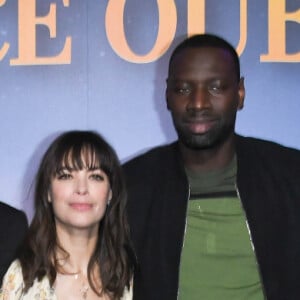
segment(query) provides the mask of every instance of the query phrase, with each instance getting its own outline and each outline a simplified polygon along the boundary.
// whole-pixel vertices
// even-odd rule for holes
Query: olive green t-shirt
[[[191,191],[191,198],[188,203],[186,229],[180,264],[179,295],[180,300],[197,300],[201,299],[210,300],[235,300],[259,300],[264,299],[262,287],[254,250],[252,246],[243,207],[236,194],[235,184],[236,174],[236,161],[234,158],[230,165],[222,170],[201,174],[196,174],[187,170]]]

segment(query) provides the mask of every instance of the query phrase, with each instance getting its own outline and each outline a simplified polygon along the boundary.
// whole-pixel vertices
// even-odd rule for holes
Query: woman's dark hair
[[[88,265],[88,278],[90,286],[99,295],[106,293],[117,299],[121,297],[125,287],[129,285],[133,273],[134,257],[129,237],[129,230],[125,211],[126,195],[122,171],[117,155],[111,146],[97,133],[90,131],[69,131],[57,137],[50,146],[42,158],[36,177],[35,188],[35,212],[26,238],[19,256],[23,274],[26,292],[32,286],[35,279],[41,280],[44,276],[48,276],[51,286],[54,284],[59,264],[56,254],[57,250],[64,251],[66,258],[70,255],[58,242],[52,205],[48,200],[52,180],[62,167],[79,170],[85,167],[91,168],[100,167],[108,177],[112,193],[112,198],[104,216],[100,223],[98,239],[96,247]],[[91,273],[99,269],[101,282],[101,291],[93,281]]]

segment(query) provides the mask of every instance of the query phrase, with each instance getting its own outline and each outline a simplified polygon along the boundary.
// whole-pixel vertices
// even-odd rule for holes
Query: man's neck
[[[223,168],[229,164],[233,158],[235,152],[235,148],[234,135],[233,136],[224,141],[223,143],[211,148],[201,149],[192,149],[187,147],[179,141],[180,151],[181,151],[185,167],[193,171],[200,171],[202,172],[215,170]]]

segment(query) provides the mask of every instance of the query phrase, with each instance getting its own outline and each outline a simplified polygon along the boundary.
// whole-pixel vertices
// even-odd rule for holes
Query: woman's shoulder
[[[6,282],[6,284],[13,283],[15,286],[15,284],[20,282],[21,284],[23,281],[23,279],[22,268],[19,260],[14,260],[9,267],[4,277],[3,282],[3,286]]]
[[[35,279],[33,284],[25,294],[24,291],[24,283],[21,264],[20,264],[19,260],[14,260],[10,266],[4,277],[2,286],[0,290],[0,300],[11,299],[18,300],[16,299],[32,300],[30,299],[49,300],[56,300],[56,295],[55,297],[54,290],[50,286],[49,279],[45,276],[42,280],[38,281],[39,280]]]
[[[14,260],[11,264],[6,273],[3,279],[2,288],[1,286],[0,293],[0,300],[5,299],[19,299],[21,296],[23,288],[23,280],[22,269],[19,260]]]
[[[133,281],[131,281],[130,286],[128,289],[126,286],[122,297],[121,300],[132,300],[133,298]]]

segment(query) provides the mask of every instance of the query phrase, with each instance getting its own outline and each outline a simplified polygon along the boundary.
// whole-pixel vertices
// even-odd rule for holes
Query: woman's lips
[[[72,207],[74,209],[78,211],[86,211],[91,210],[93,205],[89,203],[85,203],[75,202],[76,203],[71,203],[69,204],[71,208]]]

